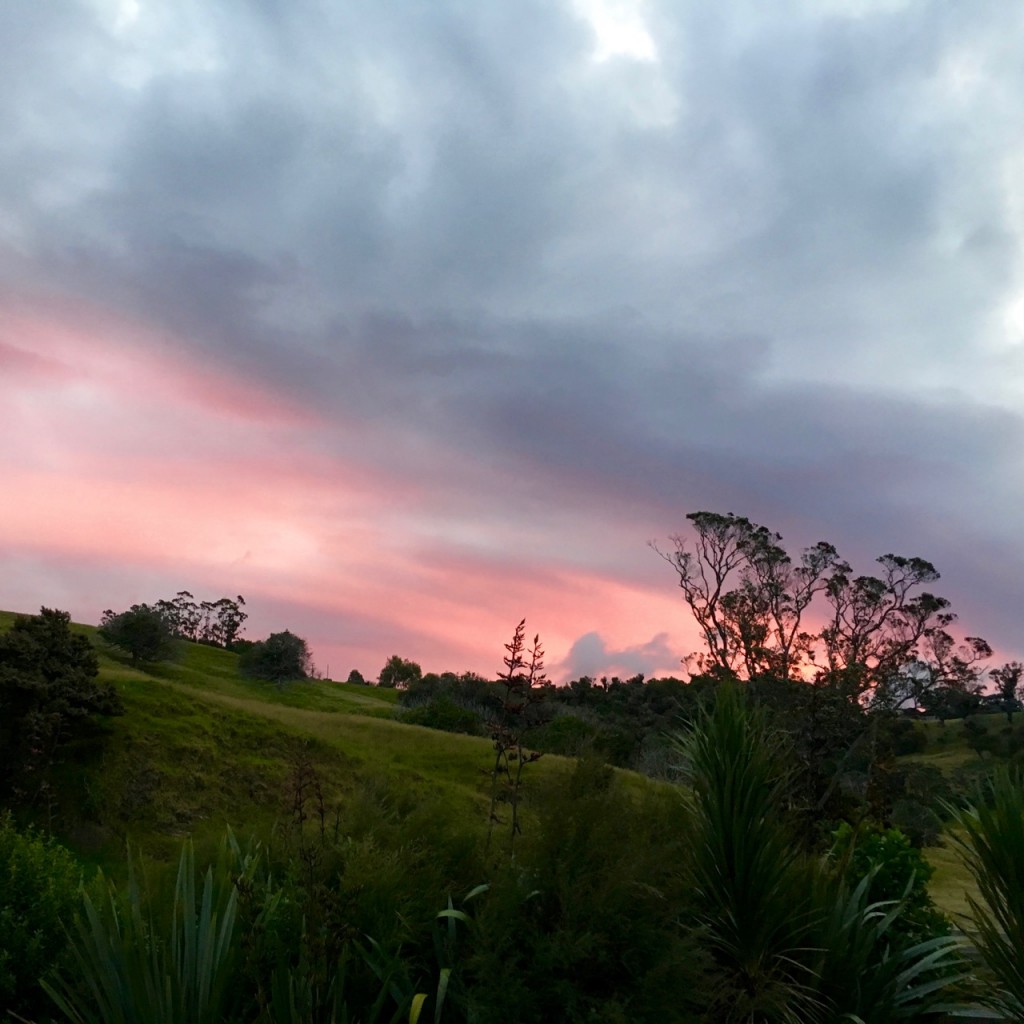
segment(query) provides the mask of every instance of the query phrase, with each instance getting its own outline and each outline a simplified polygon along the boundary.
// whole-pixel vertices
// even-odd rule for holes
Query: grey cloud
[[[1021,589],[1006,569],[1024,553],[1013,527],[1021,500],[1021,422],[1004,389],[1024,385],[1019,357],[993,353],[990,335],[1020,266],[1007,174],[1014,153],[1006,130],[1024,92],[1018,49],[1024,18],[1011,4],[917,5],[845,18],[838,4],[644,5],[659,62],[589,62],[590,33],[570,5],[524,4],[191,5],[137,36],[84,6],[58,18],[41,6],[0,14],[0,107],[10,128],[0,142],[0,280],[5,294],[83,295],[167,327],[197,354],[304,401],[333,422],[313,443],[428,484],[425,514],[471,505],[483,517],[507,514],[499,482],[514,477],[525,515],[547,503],[607,518],[616,530],[642,505],[671,530],[694,507],[730,508],[810,542],[823,535],[858,557],[901,546],[956,568],[949,578],[1010,645]],[[424,452],[460,454],[439,467]],[[966,67],[959,93],[950,68]]]

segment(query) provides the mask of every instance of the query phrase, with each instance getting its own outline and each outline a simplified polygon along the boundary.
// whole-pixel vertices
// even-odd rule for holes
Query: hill
[[[466,825],[486,822],[489,783],[486,772],[493,757],[490,740],[433,730],[395,720],[397,691],[312,678],[280,687],[240,676],[237,655],[222,649],[177,640],[174,659],[139,668],[130,666],[128,657],[101,641],[95,627],[77,624],[72,628],[92,641],[99,657],[101,681],[113,683],[125,704],[125,715],[109,720],[103,742],[72,745],[58,767],[52,801],[44,814],[58,835],[87,857],[109,868],[123,863],[125,841],[160,859],[176,857],[182,837],[191,835],[201,847],[219,841],[227,824],[239,835],[267,835],[275,823],[292,812],[296,774],[315,772],[328,809],[363,785],[400,789],[405,799],[425,801]],[[548,756],[530,770],[539,779],[568,770],[564,759]],[[16,614],[0,611],[0,632],[9,628]]]

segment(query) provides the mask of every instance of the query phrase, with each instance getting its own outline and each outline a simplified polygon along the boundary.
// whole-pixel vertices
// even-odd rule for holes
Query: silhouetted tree
[[[1024,696],[1024,688],[1021,681],[1024,674],[1024,665],[1018,661],[1013,661],[1007,663],[991,672],[991,676],[997,687],[997,694],[1001,709],[1006,713],[1008,723],[1012,724],[1013,712],[1020,709],[1022,696]]]
[[[877,559],[880,574],[856,576],[831,543],[820,541],[793,560],[781,545],[782,536],[741,516],[702,511],[688,514],[693,535],[671,537],[673,548],[666,553],[651,545],[675,570],[683,596],[701,632],[706,650],[693,656],[698,673],[718,672],[754,683],[761,677],[813,679],[859,701],[893,707],[910,697],[919,703],[922,690],[933,685],[967,686],[978,677],[980,661],[992,654],[985,641],[973,636],[958,644],[948,630],[957,621],[946,599],[922,589],[940,577],[934,566],[925,559],[887,554]],[[813,632],[805,626],[815,611],[825,626]],[[906,671],[911,664],[924,667],[909,675]]]
[[[422,677],[422,671],[420,665],[412,661],[404,659],[397,655],[393,655],[387,661],[385,665],[381,670],[378,679],[378,685],[382,687],[403,689]]]
[[[109,643],[129,653],[133,664],[159,661],[168,656],[173,648],[174,632],[163,612],[159,608],[144,604],[135,604],[126,612],[116,613],[108,609],[104,611],[99,630],[100,636]]]
[[[256,642],[239,656],[239,668],[242,673],[251,677],[271,681],[279,685],[289,681],[307,678],[311,664],[311,657],[306,640],[288,631],[271,634],[266,640]]]

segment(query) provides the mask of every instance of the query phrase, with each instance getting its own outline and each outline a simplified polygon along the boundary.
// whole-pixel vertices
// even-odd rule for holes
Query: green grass
[[[328,807],[342,806],[347,798],[366,785],[398,788],[415,800],[438,808],[448,820],[484,831],[490,783],[486,773],[493,756],[490,740],[404,724],[394,719],[399,694],[392,690],[315,679],[280,686],[239,676],[236,654],[220,649],[179,641],[173,659],[140,668],[98,636],[95,627],[76,625],[74,629],[91,639],[98,654],[101,680],[115,684],[127,713],[106,723],[103,742],[83,741],[70,748],[56,771],[56,800],[48,812],[62,838],[92,862],[119,873],[126,842],[163,862],[177,857],[182,838],[191,835],[199,850],[213,850],[229,825],[238,835],[267,837],[291,815],[292,779],[297,763],[309,761],[319,773]],[[564,759],[548,756],[530,768],[527,786],[557,777]],[[8,628],[16,616],[0,612],[0,629]]]
[[[899,758],[901,762],[926,764],[940,769],[948,779],[967,773],[972,768],[998,760],[987,754],[981,758],[970,746],[964,728],[964,720],[950,720],[944,724],[936,720],[915,723],[915,728],[921,731],[927,739],[927,746],[924,751]],[[937,906],[962,927],[969,911],[968,896],[979,897],[977,883],[947,839],[942,846],[928,848],[923,852],[936,871],[929,884],[929,891]],[[1007,725],[1005,713],[976,714],[970,719],[990,733],[997,733]],[[1014,726],[1024,721],[1024,714],[1014,714]]]

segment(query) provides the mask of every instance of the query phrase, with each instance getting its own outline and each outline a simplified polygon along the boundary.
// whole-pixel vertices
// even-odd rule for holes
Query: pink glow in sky
[[[965,631],[1022,656],[1024,459],[1024,177],[1015,125],[1024,99],[1024,5],[724,0],[722,4],[501,0],[480,4],[214,4],[77,1],[0,5],[0,608],[31,611],[45,603],[94,623],[103,611],[188,590],[203,598],[244,594],[253,639],[287,627],[309,639],[321,668],[372,676],[396,652],[429,668],[494,672],[519,618],[545,639],[552,675],[673,672],[696,644],[671,572],[645,545],[683,529],[688,511],[736,512],[782,533],[791,552],[825,538],[862,573],[885,551],[932,560]]]
[[[678,671],[678,661],[666,639],[683,620],[669,581],[656,591],[557,560],[542,566],[501,556],[470,554],[449,521],[432,519],[420,488],[394,475],[317,451],[323,426],[317,417],[215,371],[171,357],[175,348],[132,347],[125,339],[140,332],[138,326],[67,310],[61,318],[18,314],[7,319],[0,342],[0,397],[10,435],[22,440],[0,453],[0,467],[9,499],[0,508],[0,557],[90,563],[96,589],[74,594],[73,615],[95,623],[102,609],[171,596],[180,588],[206,596],[244,594],[251,614],[250,637],[288,627],[307,636],[320,666],[342,675],[355,666],[371,676],[392,652],[422,660],[428,669],[496,671],[511,628],[524,615],[546,643],[549,665],[556,671],[579,636],[596,631],[613,653],[593,670],[629,671],[629,655],[617,662],[615,653],[664,633],[653,652],[657,671]],[[22,611],[58,598],[40,586],[24,586],[15,596]],[[637,538],[638,557],[648,556]]]

